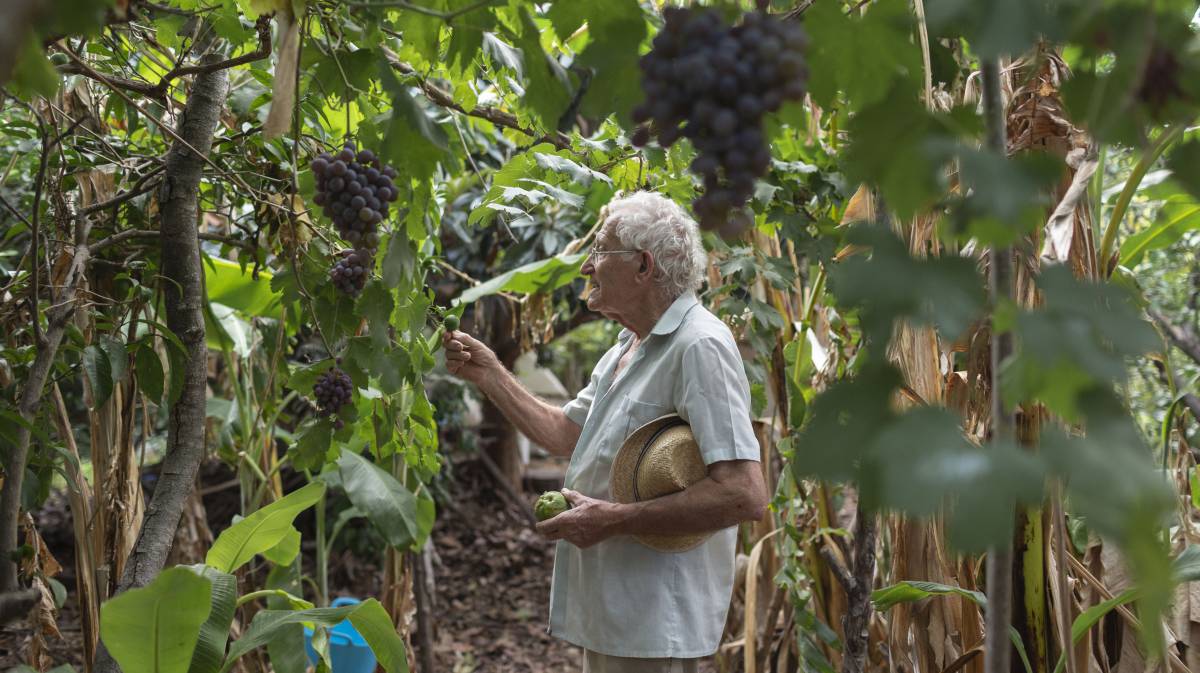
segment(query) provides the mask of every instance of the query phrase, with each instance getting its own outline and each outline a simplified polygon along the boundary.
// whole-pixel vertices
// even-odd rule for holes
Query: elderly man
[[[698,302],[695,292],[703,282],[707,261],[695,222],[675,203],[657,194],[641,192],[615,200],[606,207],[594,247],[580,271],[593,281],[587,307],[624,325],[616,343],[598,362],[585,389],[562,409],[545,403],[523,388],[483,343],[459,331],[447,334],[444,341],[448,370],[476,384],[522,432],[547,449],[571,457],[563,492],[573,508],[539,525],[539,532],[558,542],[551,595],[549,632],[585,649],[583,671],[591,673],[696,671],[698,659],[717,650],[731,598],[737,523],[761,519],[768,499],[759,464],[760,450],[751,426],[748,380],[729,328]],[[614,456],[625,438],[644,423],[674,412],[691,425],[708,475],[679,493],[626,505],[609,501],[609,475]],[[701,544],[684,552],[666,553],[637,542],[632,535],[713,533]]]

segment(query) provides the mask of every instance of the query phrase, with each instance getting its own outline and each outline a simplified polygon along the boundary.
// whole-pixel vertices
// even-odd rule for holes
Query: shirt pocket
[[[620,444],[640,427],[655,419],[672,413],[672,407],[667,404],[655,403],[642,401],[627,395],[624,407],[626,424],[620,439]]]

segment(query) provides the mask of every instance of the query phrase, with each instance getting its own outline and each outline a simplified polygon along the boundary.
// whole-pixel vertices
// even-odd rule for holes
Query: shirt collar
[[[652,329],[650,334],[661,335],[667,335],[673,333],[679,326],[685,316],[699,301],[694,292],[688,291],[680,295],[662,315]]]
[[[654,335],[667,335],[673,333],[679,326],[689,310],[700,303],[694,292],[688,290],[677,298],[660,317],[650,332]],[[634,336],[634,332],[627,328],[622,328],[618,335],[618,342],[623,344]]]

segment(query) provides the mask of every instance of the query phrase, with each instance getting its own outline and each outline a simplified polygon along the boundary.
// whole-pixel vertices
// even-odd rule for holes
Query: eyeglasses
[[[601,250],[593,246],[590,250],[587,260],[604,255],[613,254],[636,254],[643,251],[637,250]]]

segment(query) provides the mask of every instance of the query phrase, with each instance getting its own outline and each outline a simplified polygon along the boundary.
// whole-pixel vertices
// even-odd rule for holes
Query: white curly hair
[[[657,193],[640,191],[611,200],[602,210],[600,215],[606,229],[626,248],[648,251],[652,254],[656,266],[654,277],[671,300],[686,292],[698,290],[704,281],[707,268],[707,256],[702,244],[697,223],[675,202]]]

